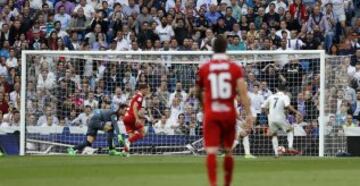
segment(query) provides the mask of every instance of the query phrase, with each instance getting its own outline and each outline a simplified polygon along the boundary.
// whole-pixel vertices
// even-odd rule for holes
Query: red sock
[[[224,180],[225,182],[225,186],[230,186],[232,180],[232,176],[234,164],[234,160],[232,156],[225,156],[224,161],[224,169],[225,175],[223,176],[225,176]]]
[[[144,137],[141,133],[136,132],[133,136],[128,139],[131,143],[132,143]]]
[[[217,167],[216,162],[217,164],[216,159],[216,155],[214,154],[208,154],[207,157],[207,167],[208,177],[210,184],[210,186],[216,186],[216,181],[217,183],[216,176],[216,165]]]

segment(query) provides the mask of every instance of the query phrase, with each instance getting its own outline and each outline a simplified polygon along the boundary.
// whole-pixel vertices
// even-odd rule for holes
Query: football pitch
[[[126,158],[103,156],[70,157],[56,156],[44,156],[42,157],[0,157],[0,186],[207,186],[207,178],[205,172],[204,157],[184,156],[134,156]],[[360,158],[329,158],[283,157],[276,159],[269,157],[252,160],[243,159],[242,157],[236,157],[236,163],[233,186],[354,186],[360,184]],[[222,162],[218,161],[218,169],[221,174],[217,177],[222,181]]]

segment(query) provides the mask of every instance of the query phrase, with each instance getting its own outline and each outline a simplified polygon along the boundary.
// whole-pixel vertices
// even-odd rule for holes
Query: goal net
[[[146,117],[145,127],[147,136],[132,145],[131,153],[138,154],[182,154],[203,153],[202,132],[202,114],[198,100],[194,96],[194,85],[199,64],[211,58],[211,52],[178,52],[172,51],[150,52],[78,51],[74,52],[66,51],[25,51],[22,55],[22,73],[27,75],[22,77],[20,109],[21,117],[21,154],[61,154],[66,153],[66,149],[80,143],[84,140],[87,129],[87,122],[95,109],[116,109],[119,103],[127,104],[137,89],[138,84],[144,82],[149,84],[151,88],[151,94],[145,97],[142,111]],[[230,57],[244,67],[253,112],[256,116],[256,122],[252,131],[249,136],[252,155],[273,155],[271,137],[268,136],[268,129],[267,116],[261,112],[261,105],[268,96],[276,92],[276,88],[279,83],[285,83],[287,87],[287,93],[290,97],[292,105],[302,113],[303,117],[297,117],[292,113],[287,113],[287,118],[293,129],[294,135],[294,147],[299,150],[305,155],[312,156],[324,155],[324,134],[322,125],[325,121],[324,109],[325,98],[321,90],[321,79],[325,80],[325,69],[320,69],[322,63],[325,68],[324,51],[248,51],[229,53]],[[106,133],[99,131],[97,138],[92,146],[95,154],[107,153]],[[287,148],[287,142],[286,133],[279,132],[279,145]],[[241,142],[235,148],[235,154],[244,154],[244,149]],[[114,140],[115,144],[120,151],[123,147]],[[330,90],[332,82],[328,81]],[[320,97],[324,98],[322,103]]]

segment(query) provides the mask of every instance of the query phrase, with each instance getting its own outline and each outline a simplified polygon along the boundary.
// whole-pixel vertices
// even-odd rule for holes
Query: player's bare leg
[[[218,152],[218,147],[206,147],[205,150],[207,154],[207,158],[206,162],[207,166],[208,179],[209,179],[210,186],[216,186],[217,184],[217,173],[216,168],[217,170],[217,165],[216,156]]]
[[[225,181],[224,185],[226,186],[230,186],[232,181],[232,177],[234,165],[234,161],[232,153],[232,149],[230,148],[226,148],[224,149],[225,153],[224,162],[223,166],[224,170],[224,181]]]
[[[257,156],[253,156],[250,151],[249,133],[250,132],[245,131],[241,131],[240,133],[236,134],[236,141],[235,139],[232,149],[233,151],[234,149],[239,143],[239,139],[242,138],[242,143],[244,150],[244,152],[245,156],[243,156],[247,159],[255,159],[256,157]]]
[[[292,128],[288,130],[287,133],[288,148],[291,149],[293,149],[293,144],[294,136]]]
[[[246,136],[242,138],[242,143],[244,148],[245,156],[246,159],[254,159],[257,157],[253,155],[252,155],[250,151],[250,148],[249,135],[246,135]]]
[[[291,155],[294,155],[301,154],[301,152],[297,150],[293,147],[293,143],[294,137],[293,128],[291,128],[287,130],[287,134],[288,148],[287,153]]]
[[[276,158],[279,157],[278,148],[278,138],[276,134],[272,134],[272,142],[274,153]]]
[[[138,140],[142,139],[145,135],[145,130],[143,127],[133,132],[128,133],[128,139],[125,140],[124,152],[129,152],[130,150],[130,145]]]

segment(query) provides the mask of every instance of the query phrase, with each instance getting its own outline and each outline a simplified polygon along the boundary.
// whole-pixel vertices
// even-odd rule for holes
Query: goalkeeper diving
[[[98,130],[102,130],[107,133],[107,140],[109,151],[109,155],[126,156],[126,154],[115,150],[113,142],[115,135],[117,135],[119,144],[121,145],[124,144],[124,139],[119,129],[118,122],[124,115],[126,113],[127,105],[125,104],[121,104],[116,111],[105,109],[98,109],[94,110],[88,124],[88,129],[86,134],[86,138],[84,142],[75,146],[75,147],[67,149],[69,155],[76,155],[76,153],[83,151],[85,147],[91,147],[96,138]]]

